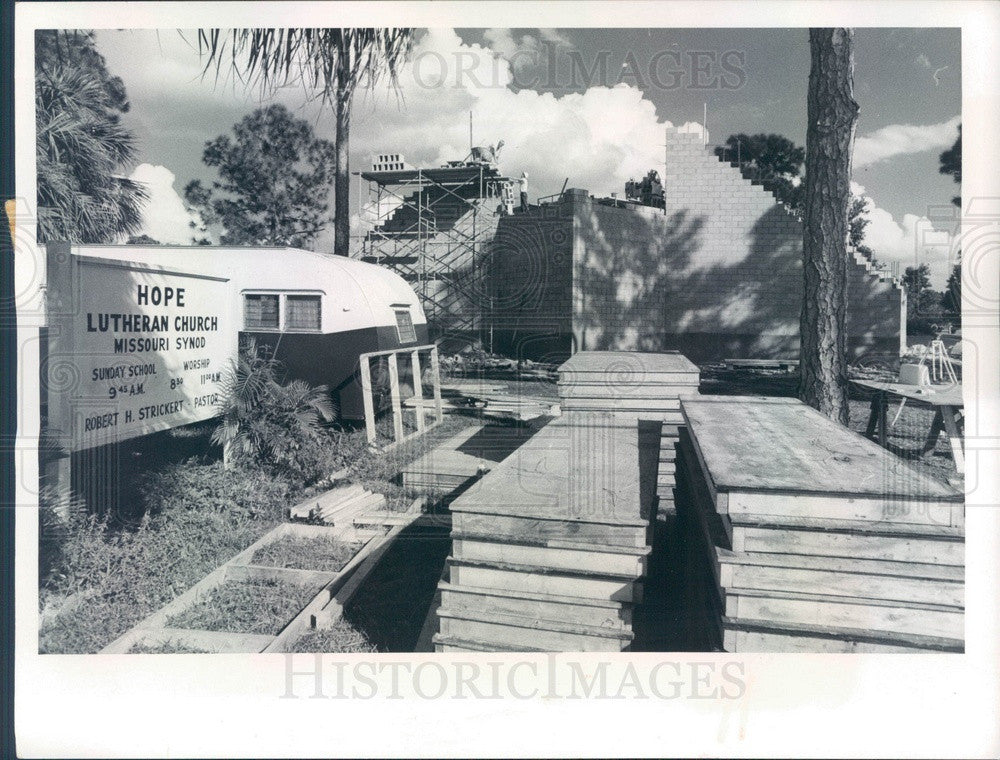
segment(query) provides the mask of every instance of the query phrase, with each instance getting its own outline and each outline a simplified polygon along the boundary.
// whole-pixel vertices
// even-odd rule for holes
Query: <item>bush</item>
[[[328,388],[323,385],[313,387],[297,379],[282,385],[278,380],[281,366],[251,339],[245,344],[238,357],[225,371],[222,407],[222,421],[213,436],[213,441],[223,446],[231,461],[248,466],[263,467],[303,485],[310,485],[330,474],[344,463],[336,438],[322,425],[333,420],[334,412]]]

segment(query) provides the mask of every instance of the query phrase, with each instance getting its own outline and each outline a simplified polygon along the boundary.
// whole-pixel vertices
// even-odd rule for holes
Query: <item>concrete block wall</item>
[[[561,362],[573,352],[573,205],[571,199],[555,204],[529,208],[527,212],[501,218],[490,250],[491,270],[488,278],[492,300],[492,333],[495,351],[512,357]]]
[[[743,178],[738,169],[716,159],[698,135],[673,132],[668,138],[664,212],[647,208],[618,208],[577,196],[574,206],[574,336],[577,350],[679,350],[698,362],[737,357],[755,358],[794,357],[797,353],[802,291],[802,229],[800,220],[760,186]],[[871,350],[898,352],[900,345],[902,290],[890,279],[882,278],[859,256],[854,256],[849,277],[849,342],[855,355]]]

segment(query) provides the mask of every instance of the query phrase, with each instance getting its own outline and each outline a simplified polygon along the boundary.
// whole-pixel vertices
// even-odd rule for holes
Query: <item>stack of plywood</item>
[[[681,356],[589,352],[575,356],[559,369],[563,412],[451,504],[453,550],[448,562],[448,581],[440,583],[439,632],[434,639],[438,651],[622,651],[633,641],[633,608],[642,598],[655,504],[660,422],[668,411],[679,417],[678,393],[697,389],[697,371]],[[621,392],[615,393],[612,384],[621,380]],[[652,436],[644,420],[652,421]]]
[[[730,652],[882,652],[963,651],[964,619],[964,507],[962,494],[912,467],[891,453],[795,400],[716,396],[683,401],[685,423],[679,447],[678,507],[686,550],[685,586],[694,601],[688,608],[705,648],[720,646]]]
[[[698,395],[700,376],[698,367],[678,352],[651,353],[585,351],[576,354],[561,366],[558,384],[562,411],[613,411],[619,415],[660,424],[661,443],[657,482],[660,513],[672,513],[675,463],[675,447],[681,422],[680,399]]]

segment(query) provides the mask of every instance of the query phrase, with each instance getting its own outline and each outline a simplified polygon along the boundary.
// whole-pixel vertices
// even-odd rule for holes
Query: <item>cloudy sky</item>
[[[625,180],[662,166],[665,125],[700,131],[707,104],[709,143],[717,144],[733,133],[775,132],[805,145],[809,39],[805,29],[435,29],[422,31],[400,81],[400,98],[383,90],[360,93],[355,104],[351,137],[352,169],[368,168],[375,152],[400,152],[413,165],[436,165],[468,154],[470,110],[476,144],[504,142],[500,169],[511,175],[528,172],[532,197],[556,193],[565,181],[599,195],[623,191]],[[855,93],[861,107],[854,161],[855,188],[873,201],[867,240],[881,260],[931,264],[933,285],[942,287],[950,267],[947,239],[933,229],[949,226],[956,185],[938,171],[938,155],[955,141],[961,110],[960,41],[958,29],[857,29]],[[146,232],[162,242],[190,242],[189,216],[179,196],[190,179],[212,180],[214,173],[200,162],[205,141],[225,132],[262,102],[231,79],[202,78],[194,31],[98,31],[98,45],[112,72],[123,78],[133,107],[125,120],[138,138],[139,156],[133,175],[151,187]],[[300,87],[287,87],[274,97],[313,124],[319,135],[332,139],[332,115],[310,102]],[[320,249],[333,245],[329,233],[317,241]]]

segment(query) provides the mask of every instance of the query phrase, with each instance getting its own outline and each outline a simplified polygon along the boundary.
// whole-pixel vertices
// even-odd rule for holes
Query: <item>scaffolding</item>
[[[359,173],[368,186],[367,199],[362,205],[362,218],[372,228],[359,237],[353,255],[362,260],[390,267],[408,281],[420,298],[433,340],[481,341],[490,310],[488,279],[491,245],[501,216],[513,210],[515,180],[502,176],[491,162],[452,162],[444,168],[375,170]]]

